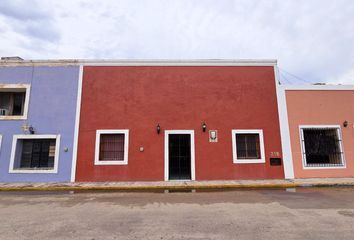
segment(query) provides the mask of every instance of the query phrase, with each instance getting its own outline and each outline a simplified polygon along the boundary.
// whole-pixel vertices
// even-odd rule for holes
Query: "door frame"
[[[190,142],[191,160],[191,179],[189,180],[195,180],[195,147],[194,134],[194,130],[165,130],[164,152],[164,180],[167,181],[182,181],[180,180],[169,180],[169,134],[189,134],[191,143]],[[189,181],[187,180],[181,180],[184,181]]]

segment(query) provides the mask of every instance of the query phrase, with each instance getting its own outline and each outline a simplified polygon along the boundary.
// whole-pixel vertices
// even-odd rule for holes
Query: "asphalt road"
[[[331,240],[354,239],[354,188],[303,188],[284,190],[243,190],[208,192],[164,192],[156,193],[130,192],[83,192],[79,193],[37,192],[0,192],[0,239],[86,239],[90,240],[97,239],[194,239],[269,239],[274,240],[297,239],[302,240],[312,239]]]

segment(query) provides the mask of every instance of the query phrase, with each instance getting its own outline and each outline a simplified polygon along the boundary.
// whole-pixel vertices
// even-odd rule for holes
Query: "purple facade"
[[[30,90],[27,119],[11,119],[13,120],[0,119],[0,134],[2,138],[0,149],[0,182],[66,182],[70,181],[72,164],[74,140],[76,111],[77,105],[78,87],[80,67],[73,65],[65,65],[61,66],[0,66],[0,84],[30,84]],[[11,153],[13,146],[14,135],[31,135],[24,131],[22,126],[27,125],[33,126],[36,135],[55,135],[60,136],[60,145],[56,150],[58,154],[57,169],[56,173],[41,172],[34,169],[24,173],[11,172]]]

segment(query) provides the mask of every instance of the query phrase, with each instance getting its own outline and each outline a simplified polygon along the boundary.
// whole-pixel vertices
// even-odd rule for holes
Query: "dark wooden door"
[[[191,138],[190,134],[169,134],[169,180],[191,180]]]

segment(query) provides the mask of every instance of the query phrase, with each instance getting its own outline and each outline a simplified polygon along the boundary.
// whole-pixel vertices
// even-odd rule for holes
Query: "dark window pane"
[[[30,168],[31,166],[32,157],[32,153],[33,141],[28,141],[22,140],[22,156],[20,164],[20,168]]]
[[[41,150],[41,143],[38,141],[33,140],[29,140],[29,141],[33,141],[32,154],[31,168],[32,167],[40,167]]]
[[[124,134],[101,134],[100,137],[100,145],[99,160],[106,161],[124,161]]]
[[[11,94],[6,92],[0,92],[0,114],[3,115],[10,115],[11,103]]]
[[[261,159],[260,149],[260,145],[259,134],[241,134],[237,133],[236,136],[237,159]]]
[[[303,129],[304,152],[306,160],[306,166],[331,166],[342,165],[342,153],[340,149],[340,140],[338,134],[337,129]]]
[[[23,109],[24,105],[25,93],[14,93],[13,104],[13,110],[12,115],[23,115]]]
[[[0,113],[1,115],[12,116],[18,116],[23,115],[24,102],[25,98],[25,92],[0,92]]]

